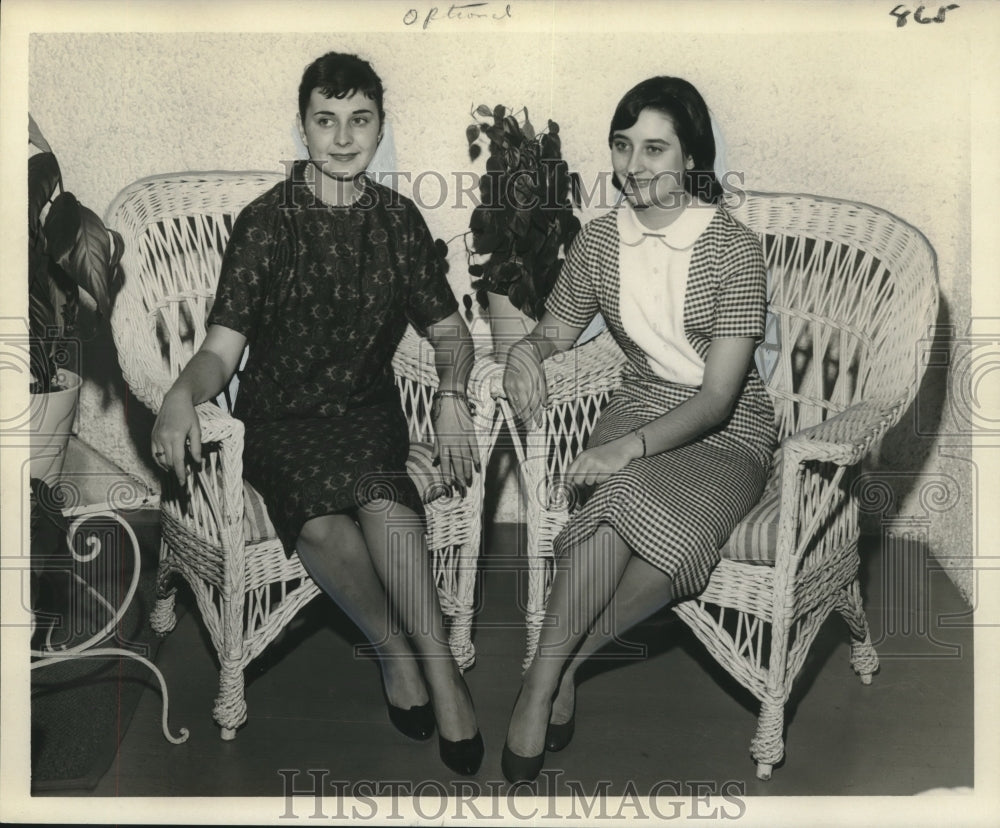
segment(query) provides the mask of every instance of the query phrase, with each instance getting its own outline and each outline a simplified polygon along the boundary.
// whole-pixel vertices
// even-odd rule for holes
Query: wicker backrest
[[[938,292],[935,252],[921,233],[895,216],[868,205],[806,195],[748,193],[733,210],[735,216],[759,235],[763,243],[770,281],[771,337],[780,342],[767,383],[775,403],[781,437],[818,423],[863,399],[904,409],[914,397],[919,376],[919,343],[936,320]]]
[[[236,217],[244,206],[283,178],[282,172],[193,172],[159,175],[137,181],[120,192],[107,211],[106,222],[123,234],[125,241],[123,264],[126,278],[113,306],[112,327],[123,375],[134,394],[154,410],[159,410],[163,394],[200,345],[206,334],[206,321],[215,295],[223,254]],[[412,440],[432,440],[429,417],[431,386],[436,384],[432,350],[409,328],[393,362]],[[217,401],[231,411],[237,380]]]
[[[866,205],[806,195],[747,193],[731,208],[735,216],[761,237],[769,273],[770,304],[765,343],[758,349],[757,362],[774,401],[780,438],[821,422],[860,400],[882,403],[898,417],[913,398],[921,374],[919,345],[936,319],[938,298],[937,273],[933,249],[919,232],[891,214]],[[533,456],[544,457],[549,479],[563,473],[586,442],[602,407],[616,386],[625,357],[607,331],[584,344],[548,361],[546,368],[550,403],[545,431],[531,435]]]

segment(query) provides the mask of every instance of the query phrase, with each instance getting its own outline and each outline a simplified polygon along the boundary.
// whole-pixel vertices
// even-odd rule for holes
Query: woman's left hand
[[[435,457],[446,483],[455,486],[463,497],[472,481],[473,470],[479,471],[478,449],[473,426],[472,416],[465,401],[456,397],[447,396],[436,399],[432,413],[432,417],[436,438]]]
[[[583,485],[591,485],[601,483],[623,468],[633,459],[641,455],[641,445],[637,437],[631,434],[617,440],[585,450],[575,458],[566,471],[563,477],[572,482]]]

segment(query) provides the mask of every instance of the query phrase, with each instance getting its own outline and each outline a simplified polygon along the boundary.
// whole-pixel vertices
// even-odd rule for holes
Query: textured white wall
[[[790,34],[672,34],[667,31],[672,4],[649,7],[647,26],[635,32],[573,33],[436,32],[283,34],[39,34],[30,39],[29,107],[60,158],[68,188],[101,213],[125,184],[154,173],[196,169],[281,169],[281,160],[295,157],[294,124],[297,85],[304,65],[326,50],[354,51],[370,59],[385,82],[387,116],[392,120],[400,170],[452,172],[479,168],[468,161],[464,136],[471,106],[481,103],[527,106],[536,125],[551,117],[561,124],[565,156],[587,181],[608,169],[606,130],[615,103],[632,84],[652,74],[677,74],[696,83],[724,130],[729,166],[744,173],[748,189],[814,193],[877,204],[922,229],[938,253],[945,321],[964,333],[970,319],[970,53],[967,33],[939,30],[933,40],[925,31],[885,29],[884,34],[807,31]],[[932,519],[931,544],[951,556],[971,553],[973,492],[967,459],[938,455],[940,438],[917,438],[909,420],[885,445],[884,466],[904,470],[896,479],[905,514],[924,514],[917,483],[952,477],[956,497]],[[137,413],[126,432],[120,392],[90,384],[83,398],[80,435],[123,466],[154,480],[145,464],[147,419]],[[434,233],[449,239],[465,230],[469,210],[447,205],[424,213]],[[945,388],[940,382],[927,393],[932,407],[946,407],[941,429],[952,428]],[[457,292],[464,292],[467,278],[456,254],[452,274]],[[500,519],[516,514],[509,485],[500,504]],[[955,572],[959,584],[970,595],[969,573]]]

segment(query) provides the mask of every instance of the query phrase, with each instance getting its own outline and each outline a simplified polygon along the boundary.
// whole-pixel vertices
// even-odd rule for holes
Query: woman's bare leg
[[[617,587],[631,554],[627,545],[614,529],[602,524],[586,542],[570,550],[566,556],[567,566],[559,571],[553,583],[537,652],[531,665],[524,675],[521,690],[512,713],[507,735],[507,745],[514,754],[524,757],[535,756],[542,753],[552,700],[556,693],[564,667],[595,619],[607,605]]]
[[[316,583],[348,616],[373,646],[378,657],[389,702],[404,709],[427,703],[427,690],[406,636],[396,628],[382,581],[372,564],[367,544],[357,523],[348,515],[325,515],[307,521],[299,535],[296,547],[303,565]]]
[[[366,540],[357,523],[349,515],[335,514],[314,518],[306,522],[297,540],[297,549],[304,566],[314,580],[352,620],[372,645],[379,659],[387,695],[390,703],[405,709],[428,702],[428,693],[408,640],[393,622],[391,609],[382,580],[373,565]]]
[[[588,658],[666,605],[673,599],[672,578],[636,555],[631,555],[612,598],[595,622],[566,666],[560,681],[558,693],[553,703],[550,723],[561,724],[569,721],[573,714],[575,702],[575,673]]]
[[[373,565],[383,583],[403,627],[419,656],[428,685],[440,734],[447,740],[456,741],[472,738],[478,729],[468,690],[449,648],[425,539],[423,522],[413,511],[399,504],[376,500],[358,511],[359,521]]]

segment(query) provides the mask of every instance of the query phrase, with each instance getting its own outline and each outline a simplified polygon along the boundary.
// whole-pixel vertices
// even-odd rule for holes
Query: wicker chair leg
[[[164,636],[173,630],[177,622],[175,607],[176,589],[168,585],[173,571],[170,566],[170,550],[166,542],[161,542],[160,561],[158,568],[156,588],[156,600],[149,618],[151,628],[158,636]]]
[[[555,562],[550,556],[534,556],[528,554],[528,582],[527,605],[525,612],[526,634],[526,654],[522,662],[522,672],[527,671],[534,659],[540,639],[543,623],[545,619],[547,603],[556,567]]]
[[[770,701],[764,701],[761,706],[756,733],[751,742],[751,754],[757,764],[757,777],[763,781],[770,780],[773,765],[781,761],[784,755],[784,742],[782,736],[784,724],[784,704]]]
[[[850,662],[853,669],[865,685],[871,685],[873,675],[878,669],[879,661],[876,651],[871,641],[869,627],[861,599],[859,582],[856,577],[851,584],[842,590],[835,607],[844,618],[849,627],[852,636]]]
[[[449,633],[449,646],[455,660],[462,672],[472,668],[476,660],[476,653],[472,638],[472,627],[474,615],[476,577],[478,564],[478,548],[467,542],[462,545],[458,561],[458,573],[456,581],[456,602],[452,612]]]
[[[165,636],[173,630],[177,622],[177,618],[175,610],[175,600],[176,594],[175,590],[170,590],[168,594],[157,598],[149,619],[152,630],[159,636]]]
[[[471,639],[472,611],[463,609],[453,617],[451,627],[449,631],[449,646],[453,657],[463,673],[474,666],[476,658],[475,649]]]
[[[241,667],[223,664],[220,670],[220,687],[213,711],[213,717],[221,729],[221,738],[228,741],[234,739],[239,726],[247,721],[247,707],[245,701],[245,689],[244,674]]]

